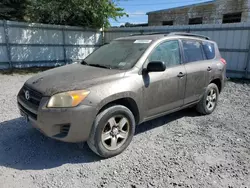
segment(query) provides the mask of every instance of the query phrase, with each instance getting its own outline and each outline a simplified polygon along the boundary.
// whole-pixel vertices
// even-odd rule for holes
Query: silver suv
[[[136,35],[117,39],[95,51],[82,62],[64,66],[40,73],[28,80],[20,91],[17,98],[19,108],[23,116],[36,128],[51,138],[67,142],[79,142],[86,141],[92,150],[99,155],[106,158],[119,154],[127,148],[131,141],[135,131],[135,125],[185,108],[195,106],[198,112],[205,115],[212,113],[216,108],[219,95],[225,84],[226,61],[222,59],[216,43],[212,41],[207,37],[188,33],[171,33],[167,34]]]

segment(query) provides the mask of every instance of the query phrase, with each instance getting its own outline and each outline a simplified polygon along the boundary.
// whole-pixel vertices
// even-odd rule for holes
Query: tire
[[[219,95],[219,91],[217,85],[213,83],[212,83],[210,84],[209,84],[204,93],[203,96],[199,102],[196,107],[196,110],[200,113],[204,115],[208,115],[210,114],[216,109],[218,101]],[[214,92],[211,98],[211,91],[213,91]],[[216,96],[216,98],[213,97]]]
[[[132,113],[129,109],[124,106],[119,105],[115,105],[106,109],[98,114],[94,122],[91,132],[90,136],[87,142],[91,150],[100,156],[104,158],[109,158],[117,155],[123,152],[128,146],[132,140],[135,130],[135,119]]]

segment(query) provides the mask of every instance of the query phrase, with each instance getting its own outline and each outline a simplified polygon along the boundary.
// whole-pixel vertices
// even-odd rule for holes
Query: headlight
[[[90,92],[85,90],[79,90],[75,91],[70,91],[56,94],[51,97],[47,106],[47,107],[52,108],[74,107],[76,106],[87,97]]]

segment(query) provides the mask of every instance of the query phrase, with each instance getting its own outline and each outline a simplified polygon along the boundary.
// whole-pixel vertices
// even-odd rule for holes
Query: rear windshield
[[[129,69],[133,67],[139,59],[149,46],[152,42],[149,40],[117,40],[103,46],[98,49],[91,54],[84,60],[87,64],[91,65],[92,64],[96,64],[105,66],[109,67],[113,69]]]
[[[207,42],[202,42],[203,47],[204,51],[205,54],[207,59],[210,60],[215,58],[215,45],[213,43]]]

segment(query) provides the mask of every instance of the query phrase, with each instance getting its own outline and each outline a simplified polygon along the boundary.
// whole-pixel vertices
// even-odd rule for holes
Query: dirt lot
[[[119,156],[105,160],[100,159],[88,149],[87,145],[62,143],[45,137],[35,130],[20,117],[16,104],[16,94],[24,82],[30,75],[0,75],[0,188],[7,188],[63,187],[67,188],[72,187],[110,187],[129,187],[133,188],[142,187],[222,187],[231,188],[250,187],[250,82],[228,82],[226,87],[221,96],[217,110],[211,116],[199,116],[194,110],[189,109],[148,122],[138,126],[136,130],[136,134],[129,148]]]

